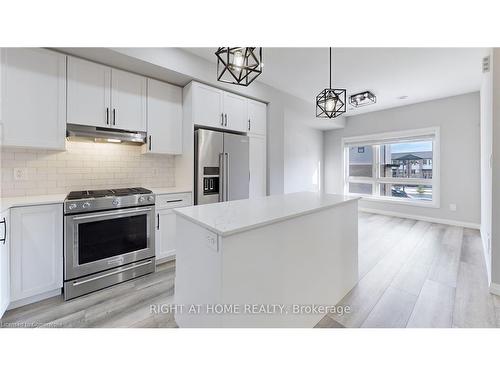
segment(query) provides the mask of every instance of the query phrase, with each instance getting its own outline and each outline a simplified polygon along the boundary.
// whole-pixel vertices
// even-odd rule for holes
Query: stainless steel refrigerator
[[[195,130],[194,146],[195,150],[195,204],[199,205],[204,204],[243,199],[247,199],[249,195],[249,140],[247,136],[202,129]]]

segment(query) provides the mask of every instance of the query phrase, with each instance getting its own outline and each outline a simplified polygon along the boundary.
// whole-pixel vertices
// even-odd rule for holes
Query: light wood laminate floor
[[[360,282],[338,305],[350,306],[352,312],[343,316],[327,315],[318,323],[318,327],[495,327],[500,324],[500,299],[488,292],[487,278],[480,236],[477,230],[365,213],[359,213],[359,262]],[[175,263],[169,262],[159,266],[156,273],[70,301],[64,302],[60,296],[8,311],[0,322],[0,327],[177,327],[172,314],[164,311],[157,314],[151,312],[151,305],[165,307],[173,303]]]

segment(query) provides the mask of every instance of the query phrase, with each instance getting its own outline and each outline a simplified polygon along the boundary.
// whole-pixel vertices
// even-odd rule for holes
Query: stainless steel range
[[[69,193],[64,203],[64,230],[65,236],[64,247],[64,299],[68,300],[155,271],[154,225],[155,213],[154,207],[155,197],[152,191],[142,188],[129,188],[109,190],[77,191]]]

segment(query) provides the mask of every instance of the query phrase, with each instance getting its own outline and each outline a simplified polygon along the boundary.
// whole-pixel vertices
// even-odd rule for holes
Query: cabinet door
[[[178,87],[162,82],[151,79],[148,79],[147,110],[147,127],[148,137],[146,145],[148,152],[166,154],[182,154],[182,89]]]
[[[112,68],[111,77],[112,128],[134,131],[146,131],[146,92],[147,80],[145,77]]]
[[[225,127],[235,131],[246,132],[248,127],[247,104],[247,99],[238,95],[232,94],[233,93],[224,92],[224,105]]]
[[[251,136],[249,138],[250,177],[249,194],[249,198],[261,197],[266,195],[266,138],[262,136]]]
[[[155,253],[157,261],[167,257],[175,255],[176,244],[175,243],[176,226],[175,213],[170,209],[165,209],[163,210],[157,210],[157,228],[155,236],[155,241],[156,249]]]
[[[66,56],[49,50],[38,48],[5,48],[2,52],[2,114],[4,126],[3,145],[8,146],[28,147],[50,149],[65,149],[66,109]]]
[[[61,288],[63,284],[63,210],[61,204],[30,206],[11,209],[11,234],[12,238],[11,245],[11,300],[14,301],[34,296]]]
[[[223,91],[212,87],[195,83],[192,87],[192,92],[193,98],[192,102],[193,118],[194,125],[206,126],[219,128],[223,128],[223,112],[222,108],[223,98]]]
[[[266,127],[267,109],[267,105],[264,103],[252,100],[248,100],[248,130],[250,134],[266,135]]]
[[[105,66],[69,56],[68,59],[68,67],[67,82],[68,92],[67,123],[100,127],[110,127],[110,96],[111,74],[111,68]]]
[[[7,211],[1,215],[0,220],[3,220],[0,224],[0,239],[3,239],[5,241],[0,242],[0,319],[8,307],[10,301],[10,263],[9,259],[10,253],[9,247],[10,235],[9,233],[10,221]]]

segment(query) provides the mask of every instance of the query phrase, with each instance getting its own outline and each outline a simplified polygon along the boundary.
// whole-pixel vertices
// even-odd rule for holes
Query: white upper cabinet
[[[193,101],[192,99],[193,115],[193,121],[195,125],[221,128],[224,124],[223,109],[223,105],[224,91],[208,86],[196,83],[193,83],[192,89]]]
[[[101,65],[69,56],[68,61],[67,83],[68,93],[67,123],[100,127],[106,127],[110,126],[111,116],[111,95],[110,91],[111,83],[111,68]]]
[[[11,298],[12,302],[62,288],[63,282],[63,211],[62,204],[45,205],[11,208],[11,262]]]
[[[248,99],[238,95],[227,92],[224,92],[224,127],[234,131],[245,132],[247,131],[247,103]]]
[[[261,197],[266,195],[266,139],[264,136],[256,135],[249,135],[249,168],[250,172],[249,191],[249,198]]]
[[[248,99],[248,132],[252,134],[266,135],[266,125],[267,109],[267,105],[261,102]]]
[[[112,128],[134,131],[146,131],[146,90],[147,80],[145,77],[112,68],[111,77],[111,95],[112,117]]]
[[[134,131],[146,131],[146,77],[141,76],[73,57],[68,57],[68,98],[67,123],[101,127],[106,127]]]
[[[247,132],[248,115],[247,114],[247,98],[209,86],[195,82],[192,86],[192,101],[193,121],[194,125],[216,128],[232,130],[240,132]]]
[[[148,134],[147,143],[144,147],[145,152],[165,154],[182,154],[182,88],[152,79],[148,79],[147,104],[147,130]]]
[[[66,56],[49,50],[38,48],[4,48],[2,52],[2,112],[2,118],[4,126],[3,137],[3,146],[9,146],[51,149],[65,149],[66,113]]]

